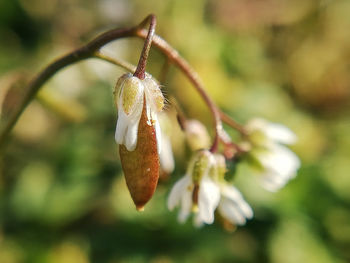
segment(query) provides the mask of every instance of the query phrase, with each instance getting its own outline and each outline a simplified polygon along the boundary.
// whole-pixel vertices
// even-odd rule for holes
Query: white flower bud
[[[198,120],[192,119],[191,120],[187,120],[185,123],[185,135],[188,143],[191,149],[194,151],[201,149],[206,149],[210,147],[211,140],[207,130],[205,126],[200,122]]]
[[[146,105],[147,123],[150,126],[154,126],[156,134],[158,150],[159,154],[161,150],[161,135],[159,123],[156,115],[163,110],[164,104],[164,98],[159,86],[151,76],[147,75],[145,79],[141,80],[129,73],[127,73],[120,77],[116,85],[114,93],[115,97],[115,101],[118,109],[118,119],[116,128],[115,139],[117,143],[125,145],[128,151],[133,151],[137,145],[138,127],[145,101]]]
[[[144,87],[139,79],[135,77],[130,74],[124,74],[117,83],[116,88],[116,99],[118,107],[118,119],[116,128],[115,139],[118,144],[122,144],[126,146],[127,150],[132,151],[136,148],[137,142],[138,125],[140,120],[143,107],[144,95]]]

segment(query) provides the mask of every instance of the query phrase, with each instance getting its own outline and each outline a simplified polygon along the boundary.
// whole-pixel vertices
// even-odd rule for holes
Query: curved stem
[[[158,78],[159,83],[163,83],[164,84],[166,80],[166,78],[170,68],[170,63],[168,59],[166,58],[164,62],[160,72]]]
[[[215,130],[215,135],[213,144],[210,150],[216,152],[220,136],[219,135],[222,125],[220,117],[220,112],[218,108],[205,91],[204,87],[198,75],[188,63],[185,59],[180,56],[176,50],[160,37],[156,35],[150,30],[148,31],[142,28],[148,19],[151,19],[152,24],[152,15],[151,15],[138,25],[134,27],[123,29],[116,29],[108,31],[98,36],[89,43],[74,51],[56,60],[48,66],[31,81],[28,86],[28,91],[17,108],[5,123],[1,119],[0,128],[0,145],[3,143],[19,117],[26,107],[35,96],[42,85],[61,69],[67,66],[83,60],[94,57],[99,57],[96,52],[103,46],[110,42],[121,38],[132,37],[138,37],[146,40],[148,35],[152,40],[149,44],[153,43],[160,51],[166,55],[170,62],[177,66],[188,78],[204,100],[212,113]]]
[[[238,123],[234,120],[228,115],[219,109],[219,112],[221,120],[228,125],[235,129],[239,132],[241,133],[241,135],[245,136],[247,133],[245,129],[242,125]]]
[[[134,75],[135,76],[142,80],[145,78],[145,70],[149,53],[152,44],[152,40],[155,33],[156,21],[156,17],[152,14],[146,18],[146,21],[150,19],[150,23],[148,33],[144,43],[143,49],[135,72]],[[144,21],[140,24],[143,25]]]
[[[179,55],[179,53],[164,40],[160,37],[154,34],[153,42],[154,46],[155,46],[167,56],[170,62],[177,66],[188,78],[196,89],[205,102],[209,108],[213,116],[213,119],[215,130],[214,140],[212,145],[210,151],[215,152],[217,148],[219,141],[219,135],[221,128],[222,130],[222,125],[220,117],[219,109],[206,92],[203,84],[199,76],[193,69],[185,59]],[[146,34],[145,29],[136,31],[136,34],[138,37],[145,38]]]

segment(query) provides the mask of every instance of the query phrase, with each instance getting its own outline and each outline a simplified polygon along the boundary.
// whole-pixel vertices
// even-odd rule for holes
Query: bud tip
[[[137,211],[142,212],[144,211],[144,206],[136,206]]]

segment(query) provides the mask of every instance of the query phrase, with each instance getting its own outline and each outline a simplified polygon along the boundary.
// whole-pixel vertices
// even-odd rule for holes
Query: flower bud
[[[193,119],[191,120],[187,120],[185,123],[185,135],[188,143],[190,147],[193,151],[201,149],[206,149],[210,147],[210,137],[204,125],[200,122],[197,120]]]
[[[118,81],[115,88],[114,95],[118,111],[118,117],[115,136],[116,142],[120,145],[119,150],[122,166],[125,176],[127,185],[132,198],[138,210],[143,210],[144,205],[148,202],[153,195],[157,185],[159,177],[159,154],[161,150],[161,134],[160,127],[157,115],[163,108],[164,104],[164,98],[157,82],[148,75],[142,80],[128,73],[122,76]]]
[[[118,111],[118,119],[116,128],[115,139],[117,143],[125,145],[128,150],[132,151],[136,148],[138,128],[143,106],[144,96],[144,87],[140,79],[129,74],[124,74],[118,81],[115,90],[115,99],[117,103]]]

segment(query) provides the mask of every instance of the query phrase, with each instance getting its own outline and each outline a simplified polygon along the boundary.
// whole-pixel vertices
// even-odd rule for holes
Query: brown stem
[[[247,131],[245,129],[242,125],[238,123],[234,120],[228,115],[220,110],[219,111],[220,117],[223,122],[240,132],[243,136],[247,135]]]
[[[219,140],[219,132],[222,128],[219,109],[207,94],[201,81],[197,73],[192,68],[185,59],[180,56],[177,51],[173,48],[164,40],[160,37],[151,32],[152,30],[148,31],[142,28],[147,20],[149,19],[153,20],[151,15],[138,25],[134,27],[123,29],[116,29],[108,31],[98,36],[89,43],[74,51],[56,60],[48,66],[31,81],[28,86],[28,91],[24,96],[24,98],[13,114],[6,121],[0,120],[0,146],[1,146],[21,114],[29,103],[35,96],[42,85],[62,68],[88,58],[96,57],[95,54],[101,47],[110,42],[117,39],[129,37],[138,37],[146,40],[148,36],[152,39],[152,43],[161,51],[166,55],[168,59],[182,71],[188,78],[204,100],[212,113],[215,130],[215,135],[213,144],[210,150],[215,153]]]
[[[181,108],[178,102],[175,97],[171,97],[169,100],[171,104],[175,109],[177,114],[177,120],[180,127],[182,131],[185,131],[186,129],[187,118],[186,118],[185,114]]]
[[[144,43],[143,49],[135,72],[134,75],[135,76],[142,80],[145,78],[145,70],[149,53],[152,44],[152,40],[155,33],[156,22],[156,18],[155,15],[151,14],[139,25],[143,25],[145,21],[151,20],[150,21],[150,23],[148,33]]]
[[[185,59],[180,56],[178,52],[159,36],[155,35],[153,39],[153,44],[168,57],[169,61],[178,67],[188,78],[194,86],[209,108],[213,116],[213,120],[215,129],[215,135],[213,143],[210,151],[215,152],[217,148],[219,140],[219,132],[222,127],[219,110],[218,108],[206,92],[199,76],[188,63]],[[144,29],[136,31],[136,35],[139,37],[144,38],[146,37],[146,31]]]

